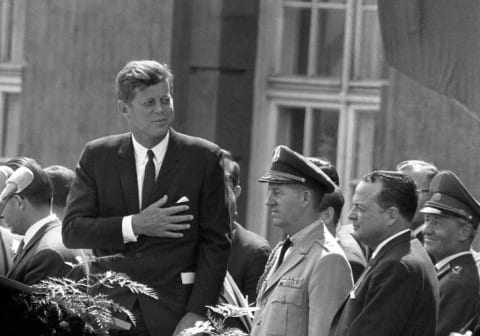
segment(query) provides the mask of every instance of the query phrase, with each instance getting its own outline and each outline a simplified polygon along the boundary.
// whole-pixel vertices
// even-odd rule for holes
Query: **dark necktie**
[[[154,187],[155,181],[155,167],[153,159],[154,159],[154,154],[152,150],[147,151],[148,158],[147,165],[146,163],[143,183],[142,196],[142,209],[146,208],[147,206],[151,204],[150,199]]]
[[[292,241],[287,237],[283,243],[283,244],[281,248],[277,264],[277,270],[284,260],[285,254],[288,249],[292,244]]]

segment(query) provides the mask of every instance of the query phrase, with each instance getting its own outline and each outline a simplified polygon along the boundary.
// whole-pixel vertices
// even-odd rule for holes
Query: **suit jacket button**
[[[135,255],[135,257],[139,258],[143,255],[142,254],[141,252],[137,252]]]

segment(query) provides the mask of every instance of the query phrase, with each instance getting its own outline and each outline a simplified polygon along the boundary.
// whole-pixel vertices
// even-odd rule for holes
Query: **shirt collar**
[[[132,141],[136,160],[140,160],[141,164],[145,163],[148,158],[147,153],[148,150],[151,149],[155,155],[154,160],[157,162],[161,162],[166,152],[167,147],[169,142],[169,137],[170,131],[168,131],[166,135],[158,144],[151,148],[147,148],[140,144],[135,138],[132,133]]]
[[[471,251],[461,251],[463,252],[456,253],[446,257],[436,263],[435,266],[436,270],[440,270],[442,268],[451,261],[460,256],[471,254]]]
[[[27,244],[40,229],[46,224],[53,221],[58,219],[56,215],[56,214],[53,213],[48,216],[36,222],[28,228],[23,239],[24,242],[24,246],[28,245]]]
[[[313,231],[317,226],[323,225],[323,221],[320,219],[316,220],[316,221],[297,232],[291,236],[289,237],[291,241],[293,246],[297,244]]]
[[[372,254],[370,259],[373,260],[378,254],[383,247],[391,241],[396,238],[400,236],[405,233],[410,231],[410,229],[405,229],[387,238],[380,243],[375,249]]]

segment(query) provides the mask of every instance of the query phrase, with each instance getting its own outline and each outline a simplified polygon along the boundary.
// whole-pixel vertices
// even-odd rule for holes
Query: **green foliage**
[[[180,336],[192,336],[204,334],[210,336],[247,336],[249,335],[236,328],[231,328],[225,327],[225,323],[226,319],[231,318],[245,316],[251,317],[253,312],[257,308],[245,308],[227,304],[220,304],[214,307],[212,306],[207,306],[208,309],[207,314],[207,321],[197,321],[194,327],[183,330],[180,334]]]
[[[66,278],[50,278],[32,286],[34,293],[24,294],[24,299],[27,303],[28,312],[34,315],[44,323],[51,326],[51,335],[58,335],[58,329],[71,331],[66,334],[91,335],[109,335],[111,330],[119,324],[115,316],[125,316],[131,324],[135,325],[135,318],[129,310],[113,301],[106,295],[99,292],[102,287],[111,288],[118,286],[127,288],[133,293],[146,295],[158,300],[155,291],[148,286],[132,281],[126,274],[109,271],[101,274],[91,274],[77,281]]]

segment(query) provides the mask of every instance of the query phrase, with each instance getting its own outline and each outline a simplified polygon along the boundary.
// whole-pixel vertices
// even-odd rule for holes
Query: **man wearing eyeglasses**
[[[368,266],[357,282],[335,317],[329,335],[342,336],[359,336],[364,335],[387,336],[420,336],[435,335],[438,294],[438,284],[434,268],[425,250],[417,239],[411,239],[410,225],[416,209],[417,201],[416,187],[412,178],[399,172],[373,171],[365,176],[357,186],[352,201],[352,208],[348,216],[353,225],[355,237],[373,250]]]
[[[431,182],[438,172],[438,170],[436,166],[425,161],[419,160],[409,160],[398,163],[397,170],[410,176],[414,180],[417,187],[418,199],[417,210],[412,221],[411,228],[413,235],[423,242],[424,215],[418,211],[423,208],[425,202],[429,200],[431,195],[430,190],[430,186]]]
[[[480,219],[480,206],[478,202],[469,192],[458,177],[452,171],[441,171],[433,180],[431,185],[432,197],[419,212],[425,214],[424,245],[428,253],[433,257],[439,281],[440,298],[439,305],[439,316],[436,335],[440,336],[447,335],[451,332],[463,332],[475,322],[479,309],[479,277],[473,256],[470,250]]]

